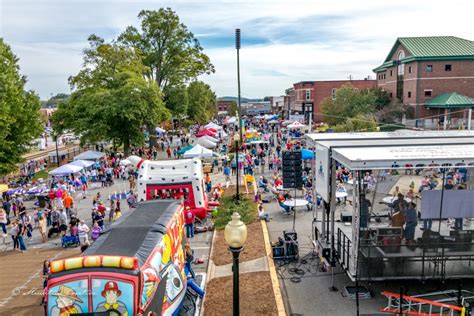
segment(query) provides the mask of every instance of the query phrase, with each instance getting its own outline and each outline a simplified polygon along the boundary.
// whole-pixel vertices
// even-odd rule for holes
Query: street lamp
[[[235,132],[234,135],[235,148],[236,170],[236,194],[235,198],[236,202],[240,200],[239,189],[239,144],[240,138],[239,133]]]
[[[245,224],[240,220],[240,215],[235,211],[232,216],[232,220],[226,225],[224,234],[226,242],[229,247],[229,251],[232,252],[233,258],[233,316],[237,316],[240,315],[239,302],[239,257],[240,253],[243,249],[243,246],[247,238],[247,228]]]

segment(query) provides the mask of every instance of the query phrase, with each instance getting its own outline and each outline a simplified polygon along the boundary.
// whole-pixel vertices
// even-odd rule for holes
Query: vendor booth
[[[104,153],[97,151],[88,150],[88,151],[82,153],[74,157],[74,160],[90,160],[95,161],[100,159],[105,156],[105,153]]]

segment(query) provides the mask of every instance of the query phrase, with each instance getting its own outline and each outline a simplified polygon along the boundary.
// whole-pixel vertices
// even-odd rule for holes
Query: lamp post
[[[236,202],[240,201],[239,186],[239,144],[240,138],[239,133],[235,132],[234,135],[235,149],[236,169],[236,193],[235,200]]]
[[[239,116],[238,114],[239,122],[239,133],[241,140],[242,138],[242,123],[241,114],[242,116],[241,109],[241,104],[240,73],[240,64],[239,53],[241,45],[241,30],[236,28],[235,33],[236,44],[237,56],[237,68],[238,98],[238,108]]]
[[[240,215],[235,211],[232,216],[232,220],[226,225],[224,235],[225,233],[225,240],[229,247],[229,251],[232,253],[233,257],[233,316],[237,316],[240,315],[239,300],[239,257],[240,253],[243,249],[243,246],[247,238],[247,228],[245,224],[240,220]]]

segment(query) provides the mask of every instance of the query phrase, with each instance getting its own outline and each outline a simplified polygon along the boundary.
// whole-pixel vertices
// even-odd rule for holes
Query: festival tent
[[[190,145],[185,147],[184,147],[178,150],[177,153],[180,155],[184,154],[187,151],[193,148],[194,147]]]
[[[75,165],[67,164],[62,166],[61,166],[49,172],[49,175],[56,175],[60,176],[63,175],[68,175],[79,172],[79,171],[83,170],[83,167]]]
[[[231,118],[226,118],[225,123],[230,124],[232,124],[236,122],[237,121],[236,117],[229,117]]]
[[[212,128],[216,130],[222,130],[222,127],[213,122],[211,122],[204,126],[205,130],[206,129]]]
[[[201,139],[205,139],[211,141],[215,143],[217,143],[219,140],[213,137],[205,135],[206,136],[202,136]]]
[[[162,134],[166,132],[167,131],[159,127],[156,127],[155,130],[157,133]]]
[[[95,164],[95,162],[94,161],[86,160],[76,160],[72,162],[71,161],[70,165],[74,165],[82,167],[87,168]]]
[[[213,132],[207,129],[202,131],[197,134],[196,133],[196,137],[209,136],[214,137],[216,133]]]
[[[307,149],[303,149],[301,150],[302,156],[302,160],[313,160],[315,156],[313,151]]]
[[[94,161],[99,159],[105,156],[105,154],[101,152],[89,150],[89,151],[84,152],[74,157],[74,160],[90,160]]]
[[[216,147],[217,145],[216,143],[212,141],[202,137],[197,140],[197,144],[198,144],[206,148],[211,149]]]
[[[202,146],[198,144],[191,149],[185,152],[183,155],[184,158],[212,158],[214,155],[213,151]]]
[[[223,138],[227,138],[228,136],[228,135],[223,129],[220,133],[221,137]]]
[[[307,126],[297,121],[293,122],[293,123],[288,125],[287,128],[292,129],[297,129],[306,128]]]
[[[269,121],[268,120],[268,124],[278,124],[279,122],[280,121],[274,119]]]
[[[1,193],[5,192],[9,190],[9,188],[7,184],[0,184],[0,193]]]

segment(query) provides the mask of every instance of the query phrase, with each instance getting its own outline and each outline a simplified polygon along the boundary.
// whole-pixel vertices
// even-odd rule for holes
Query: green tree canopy
[[[379,131],[378,125],[376,120],[374,116],[370,114],[368,115],[358,114],[354,117],[349,118],[342,123],[338,124],[334,127],[334,131],[339,132],[372,132]]]
[[[227,109],[227,114],[230,116],[235,116],[238,111],[238,105],[236,101],[231,101],[231,102]]]
[[[164,100],[167,107],[175,118],[184,118],[187,114],[189,102],[188,97],[188,93],[187,88],[185,84],[180,84],[175,86],[168,86],[164,92],[163,91],[164,96]]]
[[[176,86],[195,78],[200,75],[205,73],[209,74],[214,72],[214,67],[210,62],[209,57],[203,53],[203,49],[193,33],[189,31],[185,25],[181,23],[177,14],[169,8],[162,8],[157,11],[142,10],[138,16],[141,20],[141,31],[130,25],[119,37],[119,42],[123,45],[141,50],[143,57],[143,62],[148,68],[145,74],[150,80],[155,80],[162,91],[166,91],[168,86]]]
[[[348,84],[337,89],[335,99],[329,97],[323,100],[321,104],[321,110],[324,115],[324,121],[331,125],[335,125],[344,123],[349,118],[355,117],[360,114],[363,115],[373,114],[375,111],[375,103],[376,97],[375,92],[369,89],[359,90],[354,89],[352,85]]]
[[[216,95],[211,89],[209,85],[201,81],[193,81],[188,85],[187,92],[189,101],[188,110],[188,115],[190,119],[196,122],[200,123],[204,123],[208,121],[216,114]]]
[[[16,170],[16,164],[23,161],[22,154],[26,153],[31,142],[37,137],[41,135],[42,130],[41,121],[39,113],[40,105],[40,99],[31,91],[25,91],[26,77],[20,75],[18,63],[18,59],[13,53],[10,47],[0,37],[0,174],[4,174]]]
[[[59,132],[65,129],[69,129],[81,136],[81,142],[113,141],[117,144],[124,144],[124,154],[128,155],[130,144],[143,144],[143,126],[155,126],[169,116],[169,111],[163,105],[160,91],[155,83],[146,80],[145,74],[150,70],[143,65],[140,53],[134,49],[118,45],[114,43],[107,43],[101,38],[91,34],[89,39],[90,48],[84,51],[84,66],[76,76],[70,77],[69,81],[74,91],[67,102],[61,103],[53,116],[54,129]]]

